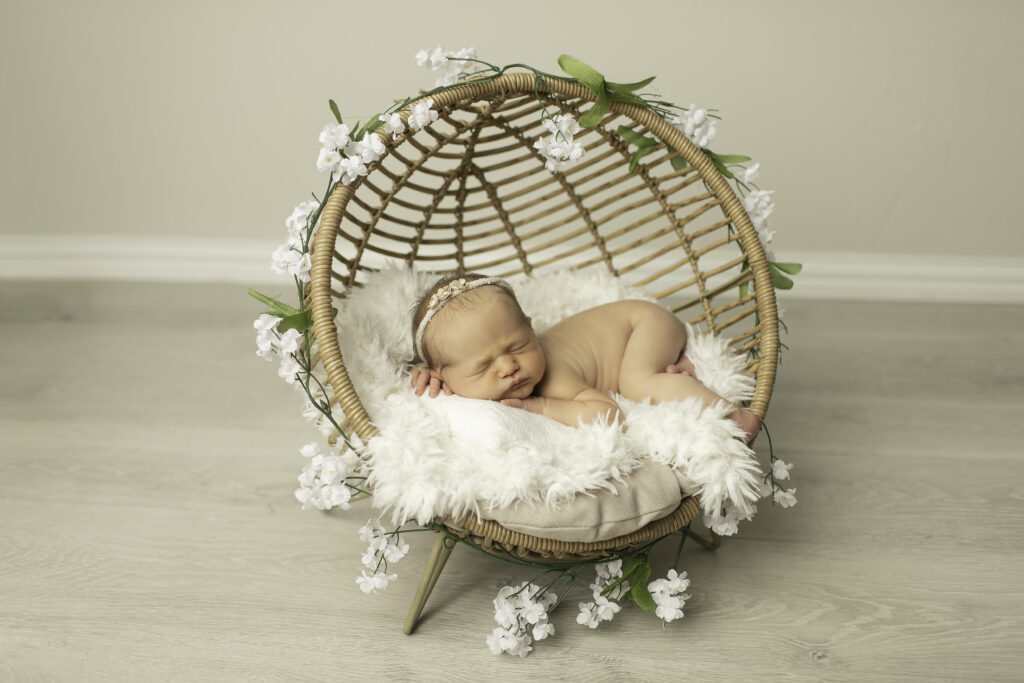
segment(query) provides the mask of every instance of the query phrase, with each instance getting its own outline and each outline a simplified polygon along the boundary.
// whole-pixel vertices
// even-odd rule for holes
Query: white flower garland
[[[254,320],[258,356],[268,361],[279,360],[278,376],[305,393],[304,416],[317,424],[324,436],[338,441],[325,453],[315,441],[299,449],[308,462],[299,476],[295,496],[304,509],[350,509],[352,499],[363,495],[359,439],[347,435],[335,422],[323,383],[311,370],[316,347],[305,333],[311,322],[308,309],[295,308],[250,290],[250,294],[275,309]],[[613,84],[581,62],[565,55],[558,61],[573,78],[599,93],[597,103],[578,120],[563,110],[551,115],[544,105],[540,123],[549,136],[540,135],[533,144],[549,172],[558,173],[585,155],[585,147],[574,139],[585,125],[594,125],[607,108],[609,98],[633,102],[656,111],[705,152],[723,175],[735,182],[744,207],[768,256],[775,285],[784,289],[793,285],[782,273],[797,274],[800,264],[777,264],[769,247],[776,232],[768,229],[768,220],[774,211],[773,193],[754,186],[761,165],[744,166],[749,157],[715,154],[706,148],[717,133],[714,114],[693,104],[686,109],[633,94],[653,79],[631,84]],[[301,285],[310,281],[310,246],[324,204],[335,184],[351,185],[385,154],[388,140],[421,131],[439,118],[432,97],[424,96],[409,99],[354,130],[344,124],[333,100],[330,104],[338,122],[325,125],[319,135],[318,171],[329,176],[328,189],[322,200],[301,202],[285,221],[287,238],[271,255],[271,271],[294,278],[302,302]],[[593,599],[579,603],[578,623],[594,629],[622,610],[618,601],[628,596],[667,623],[682,618],[690,580],[672,567],[665,577],[648,582],[647,548],[635,552],[625,568],[622,557],[593,565],[597,576],[590,586]],[[556,632],[548,617],[575,582],[576,567],[568,567],[543,586],[532,581],[502,588],[494,600],[496,626],[486,640],[491,652],[528,656],[534,641],[545,639]],[[410,547],[401,538],[403,524],[388,532],[377,518],[369,520],[358,532],[368,547],[361,558],[364,568],[356,581],[363,593],[381,593],[398,575],[388,570],[406,555]],[[416,53],[417,64],[442,73],[436,82],[438,91],[468,78],[502,74],[505,70],[477,59],[475,47],[446,52],[441,46]],[[789,479],[791,465],[773,457],[761,493],[786,509],[796,504],[795,489],[785,490],[778,482]],[[735,509],[724,508],[720,515],[705,517],[705,523],[719,535],[735,534],[740,517]],[[659,143],[620,126],[619,134],[637,149],[630,163],[631,169]],[[569,584],[560,594],[552,588],[563,579]],[[672,158],[673,168],[684,168],[685,160]]]

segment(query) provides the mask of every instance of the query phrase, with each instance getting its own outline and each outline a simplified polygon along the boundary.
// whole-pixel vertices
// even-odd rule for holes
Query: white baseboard
[[[0,279],[124,280],[170,282],[215,282],[253,285],[280,284],[289,279],[272,273],[269,268],[270,254],[278,245],[270,241],[190,238],[169,238],[105,235],[81,236],[47,235],[0,235]],[[804,271],[795,277],[796,287],[781,296],[786,299],[806,299],[1024,304],[1024,258],[988,257],[968,257],[827,252],[782,252],[776,252],[780,261],[803,263]]]

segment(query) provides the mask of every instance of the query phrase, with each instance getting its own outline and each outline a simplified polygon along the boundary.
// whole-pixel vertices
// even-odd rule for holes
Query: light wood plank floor
[[[584,580],[552,619],[558,631],[526,660],[492,656],[483,640],[493,625],[491,600],[501,586],[530,576],[462,546],[456,549],[414,636],[400,630],[433,538],[413,534],[413,552],[398,566],[400,579],[381,596],[365,596],[356,585],[362,547],[355,531],[372,515],[367,501],[340,515],[301,510],[291,495],[303,461],[297,449],[318,436],[299,415],[299,398],[256,355],[251,323],[259,307],[237,286],[3,282],[0,293],[0,680],[371,680],[450,681],[527,680],[1011,680],[1024,667],[1024,457],[1024,375],[1019,358],[1024,329],[1023,307],[788,302],[788,347],[768,418],[778,457],[791,462],[799,504],[790,511],[763,505],[760,515],[714,553],[689,544],[681,562],[693,581],[685,619],[666,625],[632,607],[595,632],[575,624],[575,604],[587,591]],[[654,563],[667,561],[675,548],[657,550]]]

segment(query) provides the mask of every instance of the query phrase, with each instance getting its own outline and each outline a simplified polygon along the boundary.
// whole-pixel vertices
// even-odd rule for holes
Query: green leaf
[[[585,113],[580,118],[578,122],[581,128],[589,128],[597,125],[608,111],[610,102],[606,93],[602,92],[598,94],[598,98],[594,105]]]
[[[606,82],[606,87],[621,93],[631,93],[650,84],[656,77],[653,76],[638,82],[624,84],[620,83]]]
[[[770,269],[772,284],[777,289],[787,290],[792,289],[794,282],[779,271],[773,268],[774,269]]]
[[[577,59],[567,54],[562,54],[558,59],[559,66],[568,74],[576,80],[599,96],[603,95],[605,88],[603,75],[588,65]]]
[[[636,571],[631,581],[630,594],[636,604],[645,611],[650,612],[655,612],[655,603],[647,587],[647,581],[651,572],[650,566],[646,565]]]
[[[647,108],[650,106],[643,99],[631,94],[621,94],[613,92],[608,92],[609,100],[631,104],[642,107]]]
[[[657,144],[657,140],[643,136],[627,126],[620,125],[617,130],[618,134],[629,143],[638,146],[644,146],[650,144]]]
[[[725,177],[730,179],[734,178],[734,174],[722,163],[718,159],[714,153],[706,149],[701,149],[704,153],[713,163],[719,172]]]
[[[367,121],[363,128],[358,134],[358,139],[362,139],[366,134],[372,132],[381,126],[383,123],[380,119],[380,113],[376,113]]]
[[[677,171],[685,169],[688,165],[687,161],[684,157],[680,156],[676,156],[671,159],[670,163],[673,169]],[[672,146],[667,146],[667,151],[670,153],[676,153],[677,151]]]
[[[655,144],[640,146],[632,156],[629,167],[629,172],[633,173],[640,159],[652,152],[656,146],[656,142]]]
[[[788,274],[793,275],[800,273],[802,269],[802,264],[796,263],[785,263],[769,262],[771,266],[779,270]]]
[[[339,125],[343,123],[341,114],[337,104],[333,99],[329,99],[329,104],[330,108],[336,119]]]
[[[260,293],[250,288],[248,294],[259,301],[271,307],[275,311],[274,315],[278,315],[282,317],[299,313],[299,310],[282,302]]]
[[[732,164],[741,163],[752,160],[752,158],[744,155],[720,155],[710,151],[709,153],[713,159],[718,161],[723,164]]]
[[[295,329],[301,332],[305,332],[312,324],[312,312],[310,308],[292,315],[285,316],[278,325],[278,332],[283,334],[289,329]]]
[[[745,282],[739,286],[739,298],[743,298],[746,297],[749,289],[749,282]]]
[[[625,581],[629,579],[631,575],[641,564],[645,562],[645,557],[638,555],[632,558],[623,568],[622,575],[615,581],[604,589],[601,594],[605,596],[609,595],[615,588]]]
[[[732,179],[736,176],[724,165],[716,162],[715,164],[720,173],[727,178]]]

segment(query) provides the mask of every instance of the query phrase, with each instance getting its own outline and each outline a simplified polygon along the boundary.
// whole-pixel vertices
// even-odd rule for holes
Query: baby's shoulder
[[[535,389],[535,395],[547,398],[570,399],[589,386],[582,374],[569,364],[549,364],[542,380]]]

